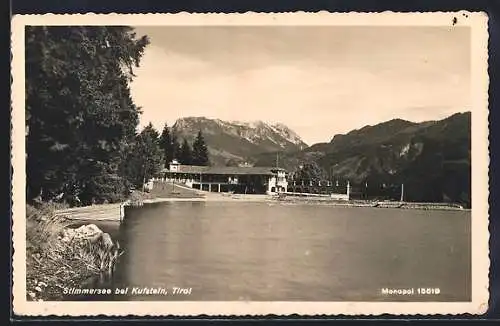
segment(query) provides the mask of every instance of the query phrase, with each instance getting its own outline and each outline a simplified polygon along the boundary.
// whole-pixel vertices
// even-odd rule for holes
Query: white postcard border
[[[412,13],[332,13],[322,12],[220,14],[117,14],[15,15],[12,20],[12,95],[12,160],[13,172],[12,183],[13,243],[14,247],[13,262],[13,305],[15,314],[29,316],[65,315],[72,316],[90,316],[95,315],[118,316],[134,315],[139,316],[188,316],[207,315],[211,316],[250,315],[354,315],[402,314],[406,315],[484,313],[488,307],[489,266],[488,195],[488,168],[489,164],[488,145],[488,80],[487,46],[488,42],[487,23],[488,19],[486,13],[458,12]],[[470,26],[471,33],[472,151],[472,224],[471,228],[472,242],[472,298],[471,302],[236,302],[33,302],[26,301],[26,269],[25,258],[26,248],[25,193],[26,175],[25,152],[24,27],[28,25],[175,25],[179,26],[202,25],[283,25],[418,26]]]

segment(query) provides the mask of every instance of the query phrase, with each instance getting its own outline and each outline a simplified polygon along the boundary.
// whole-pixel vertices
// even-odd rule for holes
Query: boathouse
[[[276,167],[254,167],[250,166],[228,167],[221,167],[186,165],[181,164],[175,160],[169,164],[169,168],[161,171],[159,178],[165,181],[182,183],[192,188],[212,192],[229,192],[251,194],[274,194],[283,192],[287,192],[288,185],[287,178],[287,170]]]

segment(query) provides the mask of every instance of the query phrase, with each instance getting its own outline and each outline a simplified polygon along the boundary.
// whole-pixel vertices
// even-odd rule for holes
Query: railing
[[[306,197],[326,197],[328,198],[332,196],[329,194],[323,194],[309,193],[291,192],[284,192],[285,195],[303,196]],[[344,194],[333,194],[336,195],[343,195],[347,196]]]

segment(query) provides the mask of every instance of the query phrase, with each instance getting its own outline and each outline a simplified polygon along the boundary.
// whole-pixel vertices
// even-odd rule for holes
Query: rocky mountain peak
[[[253,156],[261,153],[278,151],[283,152],[299,150],[306,148],[307,144],[303,142],[299,135],[282,123],[268,123],[260,120],[248,121],[229,121],[204,117],[195,117],[191,116],[178,119],[173,126],[179,136],[191,140],[193,136],[201,129],[206,139],[208,148],[215,162],[219,165],[228,160],[245,161],[249,160]]]

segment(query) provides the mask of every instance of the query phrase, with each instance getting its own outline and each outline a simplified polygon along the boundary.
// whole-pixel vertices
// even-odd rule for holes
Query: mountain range
[[[190,142],[200,129],[202,131],[208,148],[210,161],[214,165],[236,165],[244,163],[254,164],[254,158],[263,153],[274,152],[291,152],[300,151],[308,146],[293,130],[282,124],[270,124],[260,121],[247,122],[231,121],[225,121],[218,119],[211,119],[203,117],[186,117],[177,120],[172,128],[176,133],[180,139],[185,138]]]
[[[343,134],[335,135],[329,142],[315,144],[303,150],[289,153],[282,153],[279,162],[280,166],[293,171],[300,165],[308,162],[318,165],[323,172],[324,177],[331,178],[348,179],[352,184],[364,187],[380,187],[385,184],[404,185],[405,195],[409,201],[451,201],[470,205],[471,151],[471,112],[453,114],[442,120],[416,123],[400,119],[395,119],[372,126],[368,126]],[[274,164],[276,153],[265,153],[256,158],[256,165],[263,166]]]
[[[314,164],[322,174],[322,178],[349,180],[354,187],[376,188],[388,184],[399,185],[404,184],[406,199],[412,201],[451,201],[470,205],[471,151],[471,112],[453,114],[442,120],[417,123],[400,119],[396,119],[357,129],[345,134],[334,135],[329,142],[319,143],[308,146],[293,130],[282,124],[269,124],[261,121],[249,122],[225,121],[200,117],[190,117],[177,120],[173,127],[179,136],[191,140],[198,130],[202,130],[207,144],[212,165],[236,165],[246,162],[256,166],[280,166],[292,172],[305,163]]]

